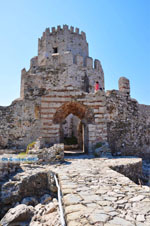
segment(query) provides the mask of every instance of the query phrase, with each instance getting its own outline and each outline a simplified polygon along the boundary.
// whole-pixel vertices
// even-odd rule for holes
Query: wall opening
[[[77,136],[75,139],[77,138],[78,144],[81,152],[84,153],[88,154],[89,150],[89,141],[88,124],[93,124],[94,120],[94,114],[92,109],[78,102],[75,102],[71,101],[73,102],[68,102],[59,107],[53,117],[53,123],[55,124],[59,124],[60,126],[59,138],[59,142],[63,142],[64,144],[64,131],[63,127],[65,127],[66,119],[66,117],[68,121],[69,119],[67,118],[71,117],[75,120],[74,127],[76,126],[76,130]],[[69,115],[73,115],[74,116],[69,116]]]
[[[64,143],[65,150],[65,154],[73,154],[80,153],[82,154],[86,152],[85,145],[86,140],[84,136],[85,132],[84,133],[85,127],[80,118],[71,113],[65,119],[60,125],[60,142],[63,143]]]
[[[53,53],[58,53],[58,48],[56,47],[53,48]]]

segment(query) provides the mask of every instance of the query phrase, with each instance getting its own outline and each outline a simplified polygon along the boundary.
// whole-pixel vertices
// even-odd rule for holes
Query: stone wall
[[[22,69],[21,86],[21,94],[22,98],[31,98],[32,96],[45,94],[48,89],[53,89],[53,87],[62,87],[70,85],[80,90],[87,92],[94,92],[94,87],[95,81],[99,81],[101,88],[104,89],[104,75],[102,67],[99,60],[95,60],[93,65],[93,58],[88,58],[85,65],[83,65],[83,57],[79,56],[76,56],[76,63],[73,62],[73,54],[69,52],[66,52],[62,55],[58,54],[54,54],[48,59],[45,58],[45,61],[43,62],[43,66],[34,66],[32,63],[29,71],[23,70]]]
[[[150,115],[150,106],[145,106],[145,109],[141,104],[140,106],[136,100],[131,98],[123,92],[115,90],[106,92],[107,100],[107,111],[108,121],[107,125],[108,135],[108,141],[112,150],[114,154],[131,155],[141,156],[143,157],[150,156],[150,123],[149,119]]]
[[[66,25],[64,25],[62,29],[59,25],[57,28],[53,27],[50,33],[50,29],[48,28],[46,29],[41,38],[38,42],[38,64],[41,65],[43,64],[43,59],[44,61],[45,57],[49,58],[54,53],[58,53],[62,54],[66,51],[68,51],[72,52],[74,56],[79,55],[84,57],[84,58],[88,56],[88,44],[86,40],[86,36],[84,32],[79,33],[79,29],[77,27],[74,32],[74,27],[70,27],[70,28]]]
[[[38,98],[35,100],[17,100],[13,102],[10,106],[6,107],[0,107],[0,148],[22,148],[26,149],[27,145],[37,139],[40,135],[40,118],[39,109],[40,103]]]
[[[57,190],[54,180],[54,173],[48,170],[46,170],[39,168],[38,169],[33,167],[28,170],[24,171],[23,165],[20,172],[19,172],[7,181],[1,185],[0,196],[0,201],[1,199],[0,206],[0,210],[1,208],[0,214],[0,218],[3,217],[6,212],[11,208],[18,205],[19,204],[24,203],[25,200],[33,200],[32,204],[30,205],[36,205],[41,199],[44,194],[49,194],[49,196],[54,194]],[[17,223],[14,225],[18,225]]]
[[[132,158],[134,157],[129,158],[129,157],[126,158],[122,157],[124,158],[114,159],[112,162],[111,159],[109,164],[109,160],[108,159],[108,164],[110,168],[124,175],[126,176],[124,177],[128,177],[131,180],[138,184],[139,184],[139,181],[142,175],[142,159],[138,158]]]
[[[48,94],[41,97],[36,96],[32,96],[28,99],[14,101],[9,107],[0,107],[1,117],[1,123],[0,132],[1,130],[0,142],[1,148],[26,148],[28,144],[33,142],[39,137],[43,137],[49,145],[56,143],[60,143],[60,130],[61,124],[69,114],[73,114],[79,118],[84,126],[85,131],[84,132],[85,145],[87,150],[92,150],[93,145],[98,142],[107,140],[106,121],[106,100],[104,91],[100,91],[96,94],[92,93],[86,93],[73,88],[72,86],[68,86],[63,88],[57,88],[50,90]],[[62,119],[62,121],[57,121],[57,119]],[[61,115],[58,114],[62,111]]]
[[[85,144],[87,149],[91,151],[93,146],[98,142],[106,141],[107,137],[106,116],[106,99],[105,94],[102,90],[95,94],[91,93],[87,93],[77,90],[70,86],[63,88],[57,88],[49,91],[49,94],[42,96],[41,103],[41,111],[42,133],[42,137],[46,140],[44,141],[52,144],[60,142],[60,131],[61,125],[67,116],[71,113],[78,117],[81,121],[84,127]]]
[[[0,162],[0,179],[1,183],[2,181],[7,179],[11,176],[10,175],[18,171],[19,169],[20,171],[20,163],[16,162],[5,162],[5,155],[4,157],[2,156],[1,155]]]
[[[34,147],[33,149],[28,152],[29,155],[33,155],[34,156],[39,159],[38,160],[37,163],[39,164],[43,163],[54,164],[54,163],[63,162],[64,160],[64,144],[53,144],[55,145],[49,148],[40,148],[42,149]]]

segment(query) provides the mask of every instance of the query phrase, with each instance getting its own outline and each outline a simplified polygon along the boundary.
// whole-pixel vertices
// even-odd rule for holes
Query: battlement
[[[66,31],[71,33],[72,34],[77,34],[82,36],[82,38],[86,40],[86,36],[85,32],[81,31],[82,32],[79,32],[79,28],[75,28],[72,26],[70,26],[70,29],[68,25],[63,25],[61,28],[61,25],[58,25],[55,29],[55,27],[50,28],[46,28],[45,31],[44,31],[42,36],[40,40],[44,39],[46,37],[44,36],[51,35],[56,35],[56,33],[62,33],[66,32]]]
[[[86,40],[86,35],[82,30],[81,33],[80,33],[78,28],[75,28],[71,26],[70,29],[67,25],[63,25],[63,27],[61,27],[60,25],[56,27],[58,28],[53,27],[50,29],[51,28],[46,28],[46,29],[43,33],[42,37],[38,40],[38,60],[39,66],[45,57],[49,57],[53,54],[58,53],[62,55],[63,53],[67,51],[71,52],[74,56],[79,55],[83,57],[84,58],[88,57],[88,44]]]
[[[123,77],[120,77],[118,83],[119,87],[119,91],[129,96],[130,96],[130,82],[127,78]]]
[[[30,61],[30,68],[34,68],[38,66],[50,66],[55,68],[64,65],[62,66],[67,66],[76,65],[80,67],[88,67],[86,68],[90,70],[94,69],[94,70],[102,72],[103,70],[101,64],[102,63],[98,60],[97,59],[93,60],[93,58],[89,57],[85,57],[78,55],[74,56],[70,51],[67,51],[62,54],[57,53],[53,53],[50,57],[45,57],[39,65],[38,62],[38,58],[37,56],[32,58]]]

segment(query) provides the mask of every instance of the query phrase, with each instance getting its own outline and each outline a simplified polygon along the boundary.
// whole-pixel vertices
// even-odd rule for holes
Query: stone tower
[[[86,40],[86,36],[84,32],[79,32],[78,28],[69,27],[65,24],[62,28],[59,26],[51,29],[47,28],[40,39],[38,41],[38,55],[32,58],[30,62],[30,69],[27,71],[23,68],[21,79],[21,99],[34,101],[34,109],[36,120],[39,120],[40,125],[38,134],[48,143],[56,143],[61,142],[65,134],[77,134],[77,130],[79,139],[81,136],[81,131],[85,136],[84,140],[89,140],[84,143],[88,146],[84,148],[89,150],[92,145],[100,140],[106,140],[106,125],[105,118],[96,120],[103,124],[97,128],[98,133],[92,132],[95,131],[95,125],[92,127],[94,121],[94,117],[102,117],[98,115],[94,116],[99,108],[102,110],[101,114],[105,113],[104,104],[105,106],[104,89],[104,75],[100,60],[93,60],[89,55],[88,44]],[[94,86],[96,81],[99,81],[101,90],[100,98],[94,95]],[[72,127],[71,132],[67,131]],[[84,132],[80,130],[84,127]],[[66,132],[64,128],[68,128]],[[60,117],[59,112],[62,112]]]
[[[84,32],[81,32],[81,34],[79,34],[79,30],[77,27],[74,32],[74,28],[72,27],[69,29],[67,25],[64,25],[62,29],[61,28],[59,25],[56,30],[55,27],[54,29],[53,27],[51,33],[49,28],[46,29],[38,43],[38,61],[39,65],[43,63],[41,62],[46,58],[44,57],[50,58],[54,53],[58,53],[61,55],[62,55],[67,51],[71,52],[73,56],[73,60],[75,63],[75,57],[78,55],[82,56],[85,61],[86,56],[87,58],[88,56],[88,44],[86,40],[86,36]]]
[[[88,92],[94,91],[94,83],[98,80],[102,89],[104,89],[104,75],[103,70],[101,64],[99,60],[93,60],[88,54],[88,44],[86,40],[86,36],[84,32],[79,33],[79,28],[74,29],[73,27],[68,28],[65,24],[62,29],[60,26],[51,29],[47,28],[38,42],[38,56],[31,59],[30,68],[28,72],[24,70],[22,71],[21,86],[21,98],[31,95],[36,92],[36,93],[56,87],[62,87],[70,85],[78,89],[83,91]],[[32,86],[32,92],[27,88]],[[44,73],[44,68],[46,69]]]

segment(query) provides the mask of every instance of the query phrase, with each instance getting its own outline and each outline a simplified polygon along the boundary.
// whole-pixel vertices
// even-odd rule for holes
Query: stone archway
[[[83,135],[86,141],[84,144],[84,150],[89,153],[92,153],[95,146],[98,142],[103,142],[107,140],[107,131],[106,108],[106,100],[105,95],[102,91],[96,94],[89,93],[85,93],[75,89],[69,86],[62,88],[58,89],[50,90],[47,95],[42,96],[41,101],[41,113],[40,117],[41,121],[41,136],[43,140],[43,144],[48,145],[52,145],[56,143],[61,143],[60,134],[61,128],[61,124],[66,118],[70,114],[77,116],[80,120],[84,128]]]
[[[73,115],[78,117],[81,121],[82,128],[82,135],[83,151],[84,153],[88,153],[88,124],[89,124],[93,123],[94,119],[94,117],[93,110],[84,105],[77,102],[69,102],[62,105],[62,106],[58,108],[53,117],[53,123],[61,125],[68,115],[73,114]]]
[[[88,123],[92,123],[94,119],[94,115],[92,109],[89,108],[84,105],[77,102],[69,102],[64,104],[60,107],[59,107],[54,115],[53,120],[54,123],[57,124],[63,121],[68,115],[72,113],[73,114],[80,118],[80,120],[84,121],[85,124],[85,122]]]

